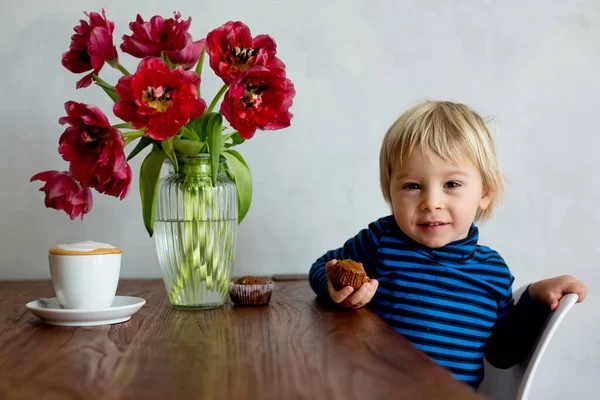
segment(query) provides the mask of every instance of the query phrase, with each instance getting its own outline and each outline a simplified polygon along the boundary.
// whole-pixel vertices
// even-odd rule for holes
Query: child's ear
[[[480,200],[479,205],[479,209],[483,210],[487,209],[490,204],[493,197],[493,193],[490,191],[484,189],[484,191]]]

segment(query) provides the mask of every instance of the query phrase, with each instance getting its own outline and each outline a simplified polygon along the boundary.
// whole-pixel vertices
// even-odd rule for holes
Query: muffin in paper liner
[[[326,274],[333,286],[335,290],[340,290],[347,286],[351,286],[357,291],[362,285],[362,284],[370,281],[369,277],[367,276],[362,264],[349,259],[339,261],[335,264],[326,266]]]
[[[254,277],[243,277],[231,282],[229,292],[231,300],[237,305],[265,305],[269,303],[271,298],[274,285],[273,281],[266,282]]]

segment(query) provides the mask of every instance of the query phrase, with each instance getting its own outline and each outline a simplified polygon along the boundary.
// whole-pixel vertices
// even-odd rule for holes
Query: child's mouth
[[[441,228],[444,226],[449,225],[449,223],[441,222],[427,222],[425,223],[418,223],[417,225],[421,228],[427,230],[436,230]]]

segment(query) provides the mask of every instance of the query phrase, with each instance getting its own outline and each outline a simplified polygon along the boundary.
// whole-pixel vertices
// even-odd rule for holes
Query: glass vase
[[[178,156],[178,171],[169,160],[169,175],[159,180],[155,212],[154,233],[159,262],[167,293],[172,305],[177,308],[189,308],[193,309],[212,308],[224,304],[227,298],[234,257],[238,218],[238,207],[235,183],[223,173],[218,173],[215,186],[212,181],[210,156],[206,153],[194,157]],[[225,160],[222,156],[220,162],[222,167]]]

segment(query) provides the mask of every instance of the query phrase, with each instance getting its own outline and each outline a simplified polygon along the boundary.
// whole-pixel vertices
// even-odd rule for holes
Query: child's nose
[[[443,198],[442,194],[437,191],[433,190],[423,190],[422,192],[420,208],[423,211],[430,211],[439,210],[443,208]]]

